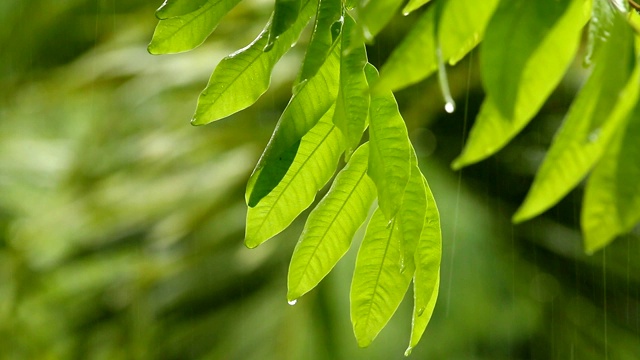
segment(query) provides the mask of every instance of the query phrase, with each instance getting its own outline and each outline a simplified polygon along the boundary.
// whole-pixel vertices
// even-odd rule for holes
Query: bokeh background
[[[255,250],[242,246],[245,211],[243,196],[245,183],[287,101],[304,47],[293,49],[276,69],[271,90],[252,108],[214,124],[197,128],[188,125],[197,97],[219,59],[252,41],[268,18],[273,2],[265,0],[245,0],[225,18],[212,38],[190,53],[156,57],[145,52],[156,22],[153,13],[161,1],[128,0],[0,1],[0,310],[0,359],[401,359],[409,339],[411,294],[370,348],[358,349],[349,323],[348,292],[356,252],[351,250],[319,287],[291,307],[285,300],[288,259],[304,222],[297,221],[292,228]],[[532,177],[585,74],[580,58],[532,124],[497,156],[457,173],[450,169],[483,98],[476,52],[448,71],[458,110],[446,115],[435,78],[396,94],[422,164],[440,207],[444,240],[441,292],[432,322],[412,359],[639,359],[640,355],[640,235],[637,230],[590,257],[583,253],[578,225],[582,189],[578,189],[545,215],[516,227],[508,221],[530,185]],[[397,18],[369,50],[371,62],[380,65],[417,16]]]

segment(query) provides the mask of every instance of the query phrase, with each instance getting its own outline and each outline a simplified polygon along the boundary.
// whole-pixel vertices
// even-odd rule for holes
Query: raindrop
[[[425,308],[426,307],[420,307],[417,312],[418,317],[419,316],[422,316],[424,314]]]
[[[600,129],[596,129],[590,133],[587,138],[588,141],[592,143],[597,141],[599,139],[600,133]]]
[[[404,354],[405,357],[407,357],[411,355],[412,351],[413,348],[410,345],[406,350]]]
[[[411,13],[409,11],[405,11],[401,14],[403,14],[403,16],[407,16]]]
[[[453,102],[447,101],[445,104],[445,111],[448,113],[453,113],[455,110],[455,103]]]
[[[438,46],[436,50],[436,55],[438,66],[438,78],[441,92],[445,101],[445,111],[448,113],[453,113],[455,110],[455,103],[451,95],[445,66],[440,46]]]
[[[296,304],[297,303],[297,299],[292,299],[294,300],[290,300],[289,299],[288,304],[292,306]]]
[[[273,43],[275,42],[270,40],[265,47],[264,46],[263,52],[268,52],[273,48],[275,43]]]

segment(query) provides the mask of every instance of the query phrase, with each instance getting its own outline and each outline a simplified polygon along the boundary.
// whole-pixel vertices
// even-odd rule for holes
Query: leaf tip
[[[409,346],[404,353],[405,358],[406,357],[409,357],[411,355],[413,348],[412,346]]]

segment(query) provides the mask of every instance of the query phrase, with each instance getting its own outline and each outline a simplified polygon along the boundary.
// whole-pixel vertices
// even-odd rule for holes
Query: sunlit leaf
[[[487,95],[473,126],[466,145],[462,153],[452,164],[455,169],[480,161],[495,153],[503,147],[526,126],[543,105],[547,98],[560,81],[574,57],[580,42],[581,30],[588,18],[588,1],[582,0],[573,0],[564,15],[547,34],[547,36],[527,61],[522,73],[515,106],[515,112],[513,117],[507,117],[498,109],[493,96]]]
[[[298,79],[298,83],[302,82],[311,78],[316,74],[326,59],[330,52],[332,45],[342,31],[342,23],[341,19],[343,11],[341,0],[323,0],[318,3],[318,8],[314,25],[314,29],[306,51]]]
[[[531,62],[531,58],[569,8],[571,1],[567,0],[538,0],[536,1],[502,1],[493,16],[486,31],[481,54],[481,74],[487,95],[491,97],[494,105],[503,117],[511,119],[514,115],[516,105],[522,84],[527,84],[527,79],[523,77],[527,66]],[[566,68],[565,64],[556,60],[547,65],[561,68],[563,73]],[[568,33],[563,35],[571,38],[575,34]],[[554,54],[548,52],[547,57]]]
[[[429,322],[437,301],[439,289],[441,256],[442,250],[442,241],[440,221],[440,217],[436,202],[426,180],[422,177],[424,187],[426,194],[428,204],[423,228],[420,237],[419,243],[414,255],[415,261],[414,290],[414,305],[412,321],[412,328],[410,344],[407,350],[409,354],[412,348],[416,346],[421,338]]]
[[[606,41],[609,37],[609,29],[612,27],[615,17],[614,9],[609,1],[610,0],[592,0],[593,3],[591,17],[588,27],[587,54],[585,60],[585,64],[590,64],[595,54]]]
[[[193,11],[182,15],[172,17],[159,21],[157,25],[151,41],[148,47],[148,51],[153,54],[165,54],[182,52],[190,50],[202,44],[207,37],[214,31],[222,17],[234,7],[238,4],[240,0],[209,0]],[[189,5],[185,5],[179,9],[184,10],[192,7]],[[195,7],[195,3],[191,6]]]
[[[412,151],[405,123],[399,112],[397,104],[393,95],[389,90],[377,95],[372,95],[370,107],[369,119],[370,153],[368,173],[376,185],[378,193],[379,205],[387,220],[391,220],[397,212],[401,204],[403,195],[411,174],[411,157]]]
[[[272,191],[280,181],[290,166],[292,158],[290,154],[295,152],[296,145],[300,140],[334,104],[338,93],[340,64],[340,43],[336,42],[330,55],[316,75],[308,81],[301,84],[284,111],[279,120],[273,135],[248,182],[246,194],[247,204],[251,207],[255,206],[261,199]]]
[[[203,125],[226,117],[252,105],[269,88],[273,68],[280,58],[290,49],[292,44],[298,39],[302,30],[308,22],[315,9],[316,1],[309,0],[304,6],[295,24],[275,41],[273,48],[268,52],[263,51],[267,43],[267,35],[269,24],[250,45],[223,59],[218,65],[211,76],[207,86],[200,95],[195,114],[192,120],[192,125]]]
[[[197,10],[201,7],[209,2],[209,0],[166,0],[157,10],[155,14],[157,18],[163,20],[171,17],[182,16],[188,14]]]
[[[367,63],[367,58],[366,49],[363,42],[356,46],[351,43],[354,40],[352,30],[355,24],[352,18],[346,14],[342,42],[342,49],[353,49],[347,53],[343,53],[341,57],[340,74],[340,86],[336,103],[336,107],[334,117],[334,122],[344,135],[347,141],[347,157],[359,143],[365,128],[368,115],[370,99],[369,95],[367,79],[365,72],[365,66]]]
[[[638,138],[640,131],[640,101],[630,113],[626,126],[621,127],[591,175],[586,187],[584,202],[581,218],[585,247],[588,252],[592,252],[605,246],[617,236],[631,230],[640,220],[640,142]]]
[[[423,182],[423,178],[417,163],[417,158],[412,150],[411,167],[411,176],[404,193],[401,207],[398,213],[398,219],[400,228],[402,233],[400,266],[403,270],[408,267],[412,272],[414,269],[414,255],[424,227],[427,208],[428,207],[426,190]]]
[[[617,16],[609,40],[598,54],[593,72],[583,87],[569,110],[568,114],[535,178],[532,186],[523,204],[514,216],[514,222],[524,221],[541,213],[552,206],[578,184],[600,157],[611,138],[634,105],[638,95],[638,69],[632,72],[635,60],[633,33],[623,16]]]
[[[255,206],[248,209],[245,242],[246,246],[252,248],[259,245],[285,229],[298,215],[312,204],[318,191],[327,183],[334,173],[339,159],[344,149],[343,137],[332,122],[333,108],[330,108],[320,120],[301,140],[294,159],[278,185]]]
[[[360,26],[354,34],[355,36],[359,35],[363,35],[368,41],[372,41],[375,36],[386,26],[393,16],[397,14],[399,9],[403,2],[402,0],[377,0],[373,1],[361,0],[356,7],[357,11],[357,21]]]
[[[387,323],[402,300],[410,284],[414,269],[401,269],[402,250],[400,245],[402,241],[402,235],[397,219],[389,221],[378,207],[373,214],[358,253],[350,292],[351,318],[355,335],[359,346],[364,347],[368,346]]]
[[[303,0],[275,0],[275,6],[272,21],[269,30],[268,42],[264,50],[269,51],[278,37],[284,33],[291,27],[293,26],[299,16],[303,4]]]
[[[434,73],[438,67],[436,56],[436,50],[440,44],[444,61],[454,64],[462,58],[482,40],[486,26],[498,3],[498,0],[477,1],[471,0],[453,0],[444,2],[436,2],[425,11],[414,25],[411,30],[382,67],[380,80],[375,88],[387,88],[393,90],[398,90],[422,80]]]
[[[422,6],[430,2],[432,0],[409,0],[408,2],[402,10],[403,14],[407,15]]]
[[[315,287],[330,271],[349,248],[355,233],[367,217],[370,207],[376,195],[375,185],[366,174],[369,150],[368,144],[364,144],[354,153],[346,167],[339,173],[327,194],[310,214],[293,254],[289,268],[287,297],[291,301],[298,298]]]

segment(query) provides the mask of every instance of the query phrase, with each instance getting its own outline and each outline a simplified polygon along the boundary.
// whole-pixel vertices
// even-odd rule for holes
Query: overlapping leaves
[[[595,65],[591,75],[575,100],[516,220],[531,218],[554,204],[595,166],[596,170],[588,184],[583,221],[588,250],[595,250],[639,221],[640,189],[629,180],[640,175],[638,148],[638,70],[635,64],[634,35],[627,21],[629,14],[604,0],[551,0],[529,1],[413,0],[406,3],[396,0],[364,1],[346,0],[275,0],[272,18],[253,43],[220,61],[200,97],[192,123],[198,125],[220,120],[253,104],[269,87],[272,68],[297,40],[315,13],[310,40],[290,99],[248,183],[246,195],[248,209],[245,245],[255,247],[287,228],[302,212],[314,203],[317,193],[332,179],[343,157],[346,163],[310,214],[295,249],[289,269],[287,298],[292,303],[316,286],[350,248],[354,235],[374,209],[358,252],[351,290],[351,317],[358,344],[367,347],[394,314],[413,280],[414,307],[409,352],[420,340],[433,311],[438,294],[441,245],[439,217],[434,198],[420,169],[393,92],[438,72],[447,103],[454,104],[447,91],[445,63],[454,65],[484,39],[480,68],[487,95],[465,148],[453,167],[461,167],[481,160],[501,149],[534,117],[562,78],[578,51],[582,30],[591,17],[589,62]],[[239,0],[169,0],[156,12],[160,21],[148,50],[154,53],[171,53],[189,50],[201,44]],[[364,42],[372,40],[400,10],[407,14],[424,5],[424,12],[384,66],[380,76],[368,62]]]

